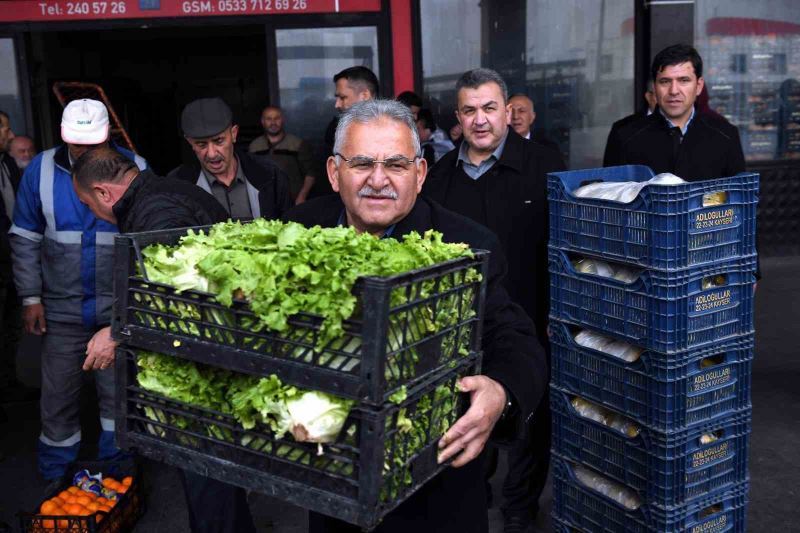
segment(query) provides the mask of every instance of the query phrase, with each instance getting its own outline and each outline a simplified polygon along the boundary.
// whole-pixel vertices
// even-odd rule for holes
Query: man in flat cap
[[[239,127],[233,121],[232,111],[221,98],[202,98],[193,101],[184,108],[181,118],[183,134],[197,158],[197,162],[182,165],[171,171],[169,175],[195,184],[213,195],[225,209],[232,219],[249,219],[261,217],[269,219],[280,218],[292,204],[286,176],[275,164],[267,160],[257,161],[245,151],[235,147]]]

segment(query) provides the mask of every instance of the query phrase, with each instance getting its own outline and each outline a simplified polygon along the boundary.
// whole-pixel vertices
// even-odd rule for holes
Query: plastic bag
[[[574,196],[582,198],[591,198],[615,201],[623,203],[629,203],[636,199],[643,188],[648,185],[676,185],[685,183],[684,180],[670,173],[662,173],[649,180],[641,182],[601,182],[585,185],[573,191]]]
[[[610,498],[630,510],[635,510],[639,508],[642,503],[641,499],[635,492],[621,484],[606,478],[590,470],[579,465],[575,465],[573,470],[577,479],[585,486]]]
[[[637,280],[641,274],[641,269],[639,269],[615,263],[611,263],[597,259],[582,257],[578,257],[571,261],[574,269],[577,273],[596,275],[608,278],[616,279],[625,283],[631,283]]]
[[[629,363],[635,362],[640,356],[643,351],[642,349],[626,342],[611,338],[589,330],[581,330],[574,337],[575,342],[581,346],[600,351]]]
[[[639,435],[641,428],[632,420],[625,417],[602,406],[589,401],[577,396],[571,399],[570,403],[580,416],[594,421],[616,430],[628,437],[633,438]]]

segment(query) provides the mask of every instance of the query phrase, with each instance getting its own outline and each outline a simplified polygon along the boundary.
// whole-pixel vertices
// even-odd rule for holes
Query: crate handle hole
[[[725,191],[717,191],[703,194],[702,203],[703,207],[709,207],[723,205],[728,203],[728,193]]]
[[[718,275],[708,276],[703,278],[701,282],[703,291],[704,290],[726,286],[728,283],[728,276],[725,274],[716,274]]]
[[[705,508],[701,510],[699,514],[699,518],[704,518],[722,512],[723,508],[721,503],[718,503]]]
[[[698,363],[699,369],[704,369],[719,365],[725,362],[726,358],[726,354],[723,353],[711,356],[701,359]]]
[[[699,441],[700,445],[705,445],[710,444],[719,440],[724,437],[725,433],[723,429],[718,430],[714,431],[701,435]]]

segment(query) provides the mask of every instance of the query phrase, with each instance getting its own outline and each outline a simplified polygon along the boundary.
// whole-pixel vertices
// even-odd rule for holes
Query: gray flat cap
[[[228,128],[232,123],[232,112],[229,106],[220,98],[203,98],[192,101],[184,108],[181,118],[181,126],[184,136],[194,138],[205,138],[213,136]]]

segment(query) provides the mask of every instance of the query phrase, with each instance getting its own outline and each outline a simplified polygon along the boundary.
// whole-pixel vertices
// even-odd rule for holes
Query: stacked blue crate
[[[677,185],[648,185],[629,203],[575,197],[572,191],[591,182],[642,182],[654,177],[650,169],[640,165],[557,173],[549,175],[552,379],[554,524],[557,531],[745,531],[750,419],[750,374],[753,355],[753,294],[756,268],[755,225],[759,175],[751,174]],[[599,350],[575,339],[579,333],[625,342],[638,348],[623,358]],[[621,280],[583,272],[575,266],[581,258],[626,268]]]

